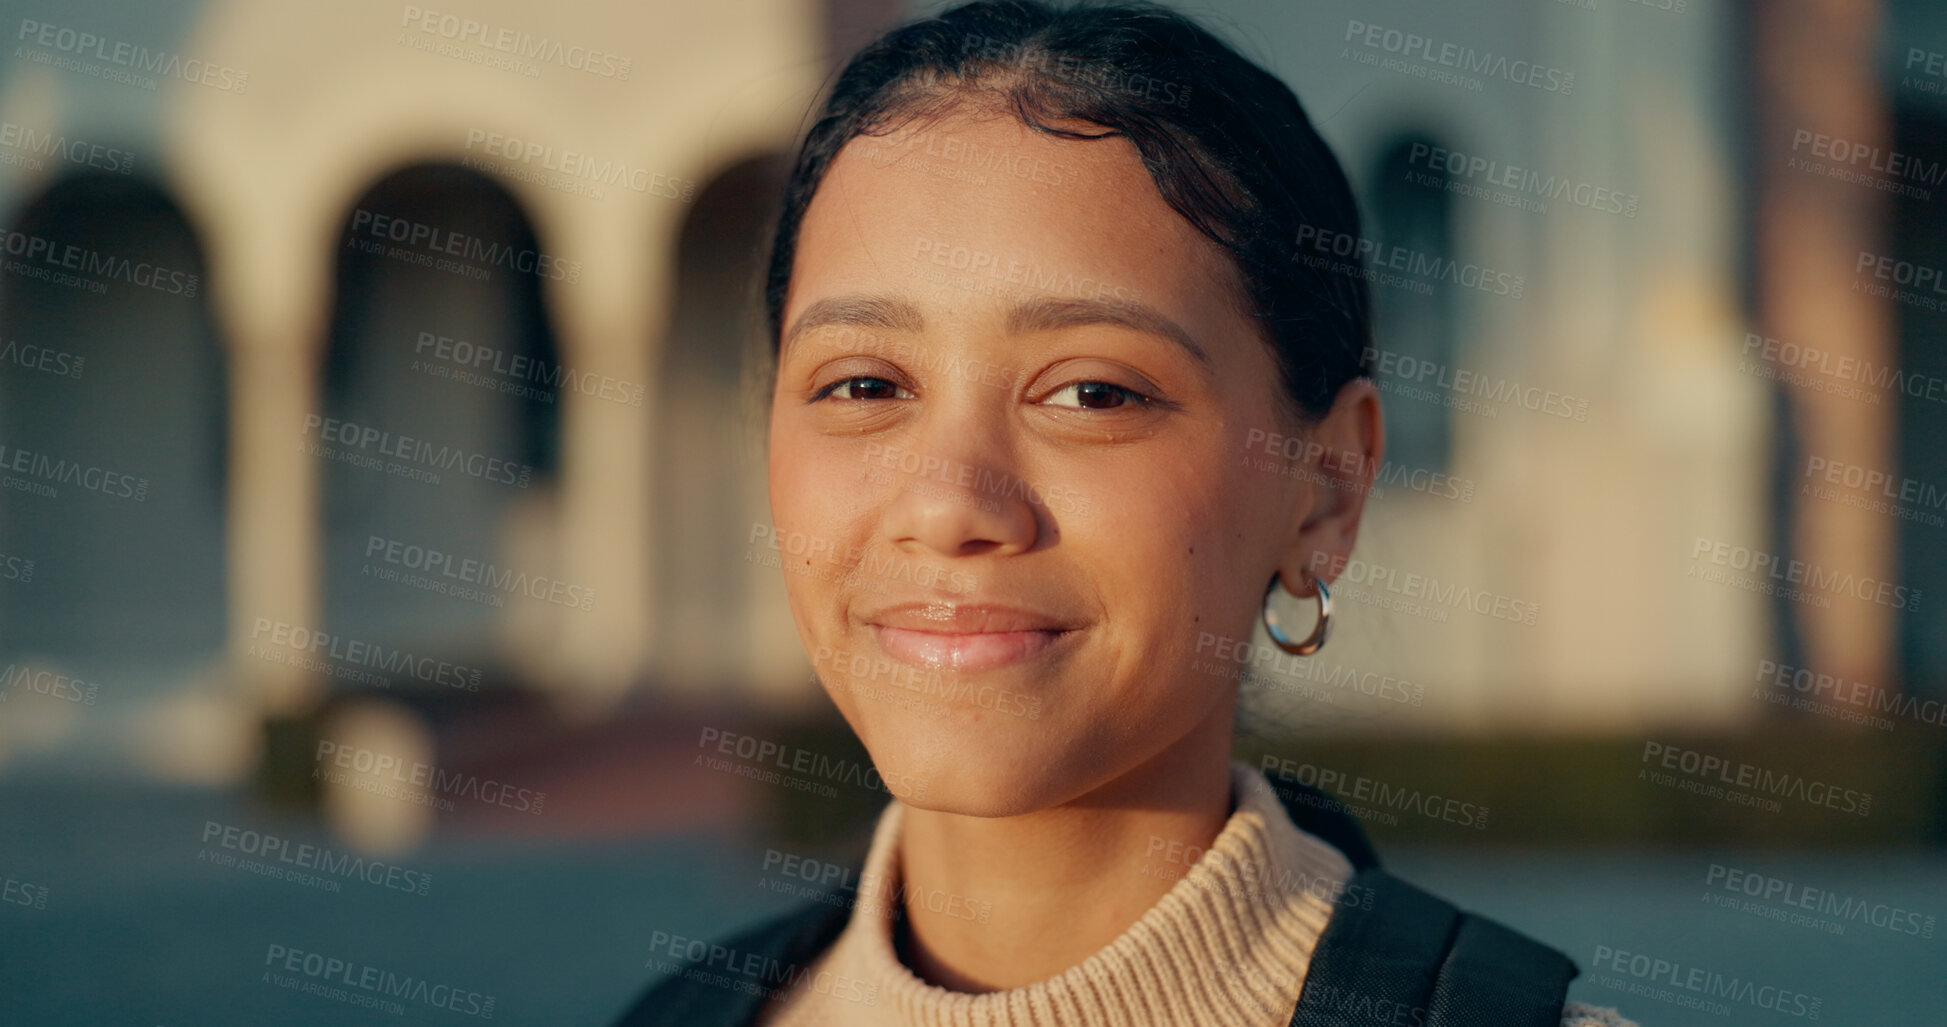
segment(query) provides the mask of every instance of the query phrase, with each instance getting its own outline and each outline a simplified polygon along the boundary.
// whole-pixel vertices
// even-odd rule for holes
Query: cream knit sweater
[[[1156,859],[1152,871],[1177,880],[1167,893],[1115,941],[1059,975],[1024,987],[981,994],[955,992],[923,982],[900,961],[894,949],[891,913],[900,905],[899,845],[902,804],[894,799],[880,818],[860,877],[859,899],[840,937],[761,1019],[769,1027],[1145,1027],[1149,1025],[1212,1025],[1216,1027],[1289,1027],[1314,947],[1353,868],[1335,848],[1293,825],[1265,778],[1246,764],[1234,763],[1232,777],[1236,808],[1209,849],[1187,866]],[[1562,1027],[1636,1027],[1612,1011],[1571,1003],[1563,1011]],[[966,905],[969,916],[978,916],[978,904]]]

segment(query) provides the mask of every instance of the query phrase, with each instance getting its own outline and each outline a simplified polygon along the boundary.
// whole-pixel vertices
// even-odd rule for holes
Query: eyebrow
[[[841,296],[822,299],[813,303],[801,314],[786,333],[780,346],[780,352],[787,350],[798,336],[811,329],[830,326],[847,326],[917,333],[923,330],[925,319],[917,307],[903,300],[858,296]]]
[[[1161,338],[1175,344],[1207,368],[1210,364],[1210,356],[1181,326],[1154,308],[1137,302],[1049,297],[1020,303],[1010,312],[1007,323],[1008,330],[1013,333],[1100,324],[1118,325]]]
[[[1022,302],[1010,310],[1006,324],[1009,334],[1102,324],[1118,325],[1164,339],[1176,345],[1207,368],[1211,362],[1208,354],[1183,327],[1151,306],[1131,301],[1043,297]],[[845,296],[822,299],[810,305],[787,330],[780,350],[788,348],[799,335],[811,329],[836,325],[917,333],[924,329],[924,317],[917,307],[904,300],[862,296]]]

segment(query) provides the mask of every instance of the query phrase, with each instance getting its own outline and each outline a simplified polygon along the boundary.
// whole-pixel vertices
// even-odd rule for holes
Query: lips
[[[1021,608],[989,605],[962,605],[934,602],[897,605],[872,612],[863,618],[871,628],[880,648],[895,659],[931,670],[975,671],[997,668],[1046,654],[1077,634],[1075,625],[1061,618]]]

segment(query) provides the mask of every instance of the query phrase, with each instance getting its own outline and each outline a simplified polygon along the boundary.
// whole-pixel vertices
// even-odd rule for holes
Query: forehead
[[[967,303],[988,299],[1009,303],[1036,294],[1134,300],[1189,319],[1219,315],[1234,295],[1235,271],[1224,253],[1164,201],[1133,143],[1118,134],[1079,140],[1038,131],[1005,113],[956,108],[941,117],[914,122],[887,135],[854,137],[835,156],[803,218],[786,319],[824,294],[897,292],[923,300],[929,290]],[[1101,134],[1102,127],[1074,121],[1061,128]]]

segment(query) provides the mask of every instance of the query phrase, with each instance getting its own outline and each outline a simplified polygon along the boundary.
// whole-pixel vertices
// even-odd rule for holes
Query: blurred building
[[[0,551],[33,567],[7,586],[0,632],[9,661],[100,685],[99,717],[85,718],[161,766],[194,776],[225,773],[222,738],[266,714],[301,710],[328,690],[531,687],[606,701],[647,676],[688,682],[781,681],[796,650],[763,574],[732,559],[766,509],[741,374],[749,318],[724,277],[755,245],[786,147],[827,68],[828,39],[848,13],[764,1],[710,5],[475,5],[464,12],[388,3],[308,8],[245,3],[16,8],[18,40],[0,98],[10,148],[0,195],[11,228],[4,337],[30,349],[3,372],[5,443],[23,456],[1,501]]]
[[[789,149],[832,59],[897,12],[868,3],[558,4],[15,4],[0,69],[0,218],[8,227],[0,316],[0,665],[48,672],[99,695],[88,716],[31,721],[0,712],[0,763],[44,749],[111,747],[174,777],[226,780],[248,765],[256,723],[340,691],[539,690],[587,712],[636,694],[734,698],[796,709],[816,697],[765,541],[760,338],[750,277]],[[1879,280],[1859,254],[1947,268],[1937,190],[1910,169],[1941,160],[1947,14],[1915,2],[1827,15],[1821,5],[1598,1],[1427,5],[1399,0],[1295,5],[1237,0],[1190,9],[1293,85],[1354,178],[1365,208],[1392,449],[1358,559],[1341,584],[1340,632],[1313,677],[1378,672],[1423,686],[1423,706],[1346,703],[1370,730],[1607,729],[1657,722],[1730,727],[1776,713],[1750,697],[1766,666],[1805,667],[1888,690],[1936,689],[1947,672],[1947,624],[1936,601],[1787,600],[1695,575],[1762,553],[1934,595],[1947,584],[1947,529],[1809,493],[1808,468],[1855,467],[1947,488],[1941,417],[1898,386],[1807,364],[1806,350],[1941,377],[1937,311],[1861,291]],[[1863,162],[1814,154],[1822,137],[1868,148]],[[1906,172],[1874,171],[1872,153],[1909,155]]]

